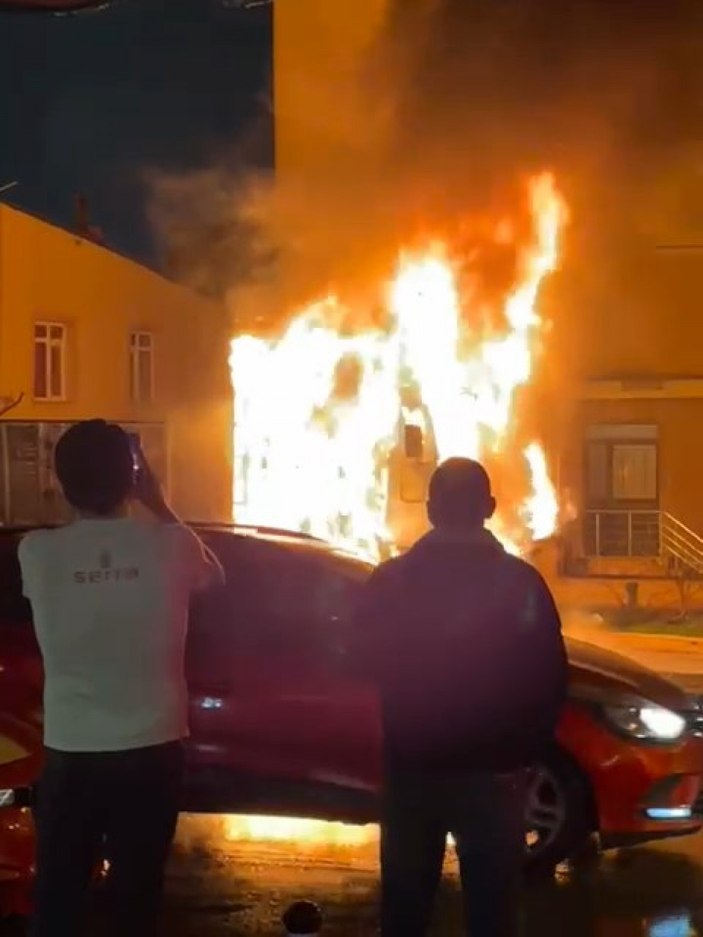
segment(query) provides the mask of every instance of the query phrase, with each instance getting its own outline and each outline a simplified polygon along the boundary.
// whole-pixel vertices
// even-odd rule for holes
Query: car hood
[[[573,688],[587,683],[591,689],[602,689],[604,694],[615,691],[634,694],[664,707],[675,710],[685,710],[691,707],[692,702],[684,690],[668,679],[624,656],[580,640],[566,638],[571,673],[570,682]]]

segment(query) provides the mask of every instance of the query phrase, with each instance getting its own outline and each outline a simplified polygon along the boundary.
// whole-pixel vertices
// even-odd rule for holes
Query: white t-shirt
[[[178,524],[158,524],[128,519],[85,519],[55,530],[39,530],[26,535],[18,547],[24,593],[32,605],[35,627],[44,662],[45,745],[68,752],[96,752],[130,750],[182,739],[188,734],[184,656],[190,594],[207,583],[211,571],[198,538],[187,528]]]

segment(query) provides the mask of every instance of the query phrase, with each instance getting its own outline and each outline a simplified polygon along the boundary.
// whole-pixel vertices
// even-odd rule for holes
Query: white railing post
[[[632,522],[633,512],[628,510],[627,515],[627,535],[628,541],[627,550],[628,550],[627,554],[628,558],[633,556],[632,547]]]
[[[596,556],[601,557],[600,530],[600,512],[596,510],[595,515],[595,519],[596,523],[595,527],[596,539]]]

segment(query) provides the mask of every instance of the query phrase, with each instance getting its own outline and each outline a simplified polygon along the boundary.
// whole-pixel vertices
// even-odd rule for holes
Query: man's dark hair
[[[134,476],[132,452],[128,435],[121,427],[97,419],[78,423],[66,431],[60,439],[55,449],[55,471],[67,500],[74,509],[97,515],[109,515],[122,505],[132,489]]]
[[[435,471],[430,481],[428,501],[428,514],[433,527],[457,527],[478,526],[491,517],[495,509],[495,502],[492,495],[490,479],[484,467],[479,463],[470,459],[456,457],[443,462]]]

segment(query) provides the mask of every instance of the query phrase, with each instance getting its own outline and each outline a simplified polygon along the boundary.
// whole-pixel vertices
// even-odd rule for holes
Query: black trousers
[[[185,760],[181,742],[128,751],[104,753],[70,753],[47,750],[44,772],[39,782],[36,812],[37,838],[37,872],[30,937],[80,937],[85,931],[89,888],[98,863],[105,858],[110,865],[105,888],[107,933],[116,937],[154,937],[158,926],[164,879],[164,868],[176,828]]]
[[[465,911],[466,932],[472,937],[516,937],[520,932],[520,890],[525,841],[526,772],[503,774],[464,772],[440,775],[390,766],[387,771],[382,822],[381,851],[382,877],[382,937],[425,937],[429,929],[436,895],[441,878],[447,835],[451,833],[457,844]]]

